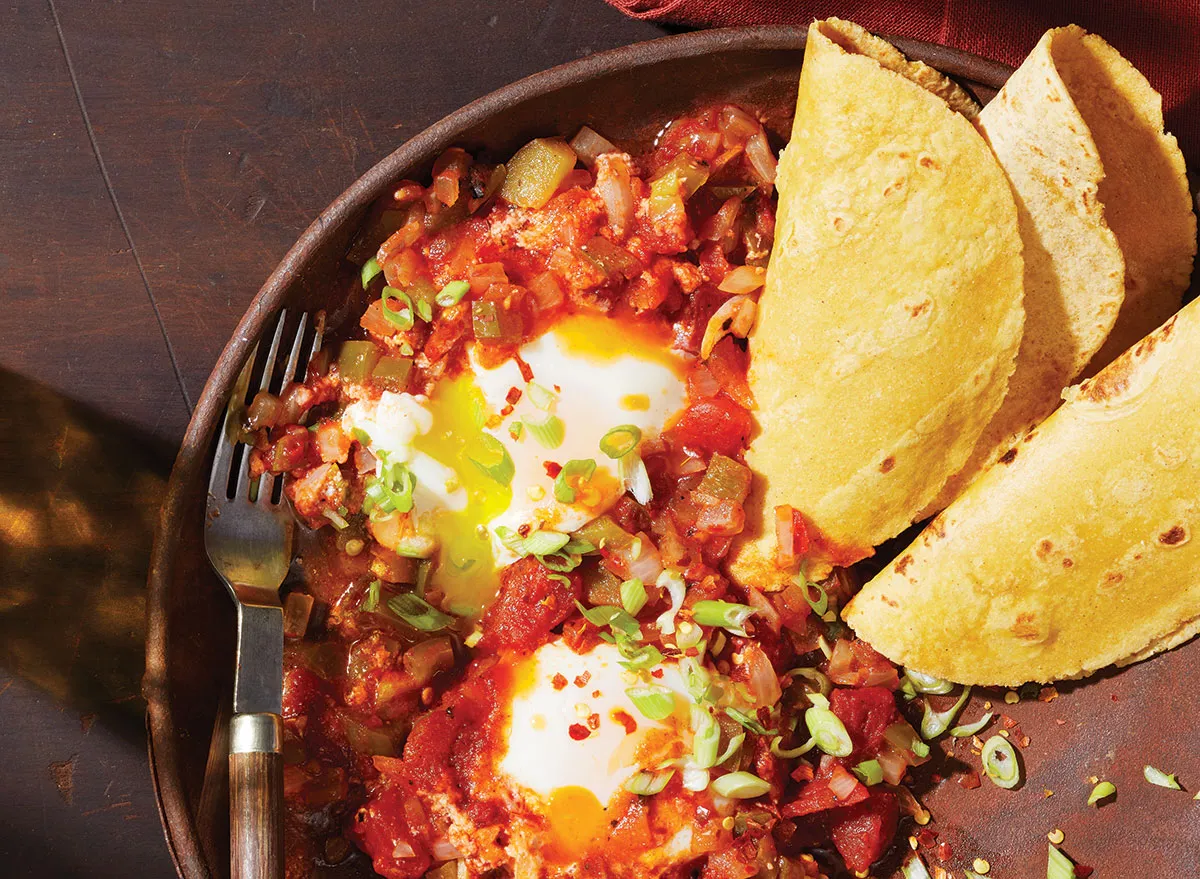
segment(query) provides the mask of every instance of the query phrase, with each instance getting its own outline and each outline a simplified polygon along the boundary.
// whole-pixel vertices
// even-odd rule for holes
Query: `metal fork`
[[[233,879],[279,879],[284,873],[282,802],[282,707],[283,617],[279,591],[291,561],[293,519],[285,504],[273,501],[280,476],[262,475],[254,497],[249,476],[250,449],[240,442],[240,420],[258,349],[257,344],[239,379],[229,405],[213,462],[207,499],[205,546],[212,566],[224,582],[237,606],[237,652],[229,760],[230,788],[231,872]],[[306,372],[309,361],[321,343],[320,321],[308,350],[303,343],[309,315],[302,314],[287,356],[281,387],[298,378],[297,367]],[[282,310],[271,337],[257,391],[271,388],[288,314]]]

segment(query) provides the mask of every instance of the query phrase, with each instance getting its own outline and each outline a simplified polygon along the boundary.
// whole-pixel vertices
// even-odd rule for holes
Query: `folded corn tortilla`
[[[966,114],[974,108],[966,94],[931,68],[905,59],[895,48],[851,23],[832,19],[810,26],[792,136],[778,167],[779,204],[775,242],[750,346],[749,381],[756,397],[759,430],[746,457],[757,478],[747,509],[747,535],[735,550],[731,570],[734,578],[770,588],[790,576],[775,567],[774,507],[788,504],[804,515],[813,538],[810,573],[868,556],[876,545],[902,531],[962,465],[1000,403],[1013,365],[1023,323],[1021,242],[1013,193],[994,155]]]
[[[980,477],[843,610],[843,620],[889,659],[922,672],[962,683],[1009,686],[1083,676],[1111,664],[1138,660],[1186,640],[1200,630],[1200,539],[1192,539],[1200,523],[1200,302],[1193,302],[1096,376],[1067,391],[1065,404]]]
[[[1176,312],[1189,285],[1196,248],[1197,228],[1182,155],[1174,136],[1165,133],[1161,98],[1144,76],[1103,39],[1073,26],[1054,42],[1058,70],[1096,142],[1106,173],[1098,191],[1107,221],[1116,236],[1126,261],[1125,299],[1111,333],[1084,374],[1094,374]]]
[[[922,518],[946,507],[967,484],[1059,405],[1062,390],[1081,374],[1112,333],[1107,349],[1095,359],[1102,366],[1177,310],[1190,270],[1196,240],[1181,156],[1173,138],[1164,134],[1159,98],[1143,77],[1102,39],[1074,26],[1049,30],[991,103],[980,113],[979,124],[1005,170],[1016,194],[1025,257],[1025,330],[1005,399],[963,469],[953,476]],[[1132,165],[1133,152],[1148,154]]]

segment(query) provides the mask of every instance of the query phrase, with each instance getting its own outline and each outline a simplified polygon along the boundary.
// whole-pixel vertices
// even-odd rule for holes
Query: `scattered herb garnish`
[[[596,470],[596,462],[592,459],[573,459],[564,464],[554,482],[554,493],[555,499],[562,503],[574,503],[576,499],[578,482],[589,480]]]
[[[410,625],[422,631],[436,631],[450,626],[453,622],[453,618],[434,607],[415,594],[407,593],[394,596],[387,601],[388,608],[398,617]]]
[[[1104,781],[1095,785],[1087,801],[1087,805],[1092,806],[1109,797],[1116,793],[1116,787],[1110,782]]]
[[[604,434],[599,443],[600,450],[611,459],[620,459],[636,449],[641,437],[641,431],[636,425],[628,424],[612,428]]]
[[[826,754],[837,757],[849,756],[853,750],[853,743],[842,721],[830,710],[828,698],[814,692],[808,697],[812,705],[805,713],[804,720],[811,736],[815,739],[817,747]]]
[[[761,796],[770,790],[770,783],[751,773],[743,771],[736,771],[721,776],[712,782],[711,787],[718,795],[733,799],[748,799]]]
[[[1181,786],[1177,780],[1175,775],[1165,773],[1149,765],[1145,765],[1143,772],[1146,781],[1154,785],[1165,788],[1176,790],[1182,790]]]
[[[940,712],[933,710],[927,699],[925,703],[920,729],[922,737],[927,740],[932,740],[943,734],[954,720],[969,698],[972,686],[966,686],[957,701],[947,710]]]

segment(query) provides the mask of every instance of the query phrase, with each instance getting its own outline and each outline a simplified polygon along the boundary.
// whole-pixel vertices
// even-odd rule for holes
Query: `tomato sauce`
[[[660,796],[643,796],[609,826],[607,847],[582,854],[584,872],[611,877],[674,824],[693,829],[695,861],[674,870],[711,879],[743,879],[764,873],[816,878],[824,870],[864,871],[888,849],[896,834],[901,805],[885,784],[861,782],[854,768],[877,759],[893,784],[921,760],[901,746],[914,733],[897,708],[898,674],[891,664],[812,611],[812,596],[797,585],[769,595],[729,581],[722,563],[745,523],[743,505],[751,482],[743,457],[755,429],[745,341],[713,318],[737,294],[754,301],[774,234],[773,158],[759,120],[737,106],[707,107],[668,126],[649,155],[585,151],[536,208],[504,198],[507,171],[454,148],[436,162],[431,185],[403,180],[371,214],[349,256],[348,308],[362,319],[313,363],[306,381],[255,399],[244,427],[253,444],[252,473],[286,473],[285,491],[299,518],[311,529],[300,551],[312,612],[286,648],[284,694],[288,876],[310,876],[313,866],[365,856],[379,875],[393,879],[455,875],[445,810],[456,809],[477,828],[475,863],[506,869],[506,804],[490,789],[513,659],[557,638],[580,654],[599,643],[602,633],[576,606],[621,605],[620,584],[647,563],[631,547],[648,544],[661,568],[679,571],[687,590],[678,617],[687,621],[699,601],[728,601],[756,609],[743,629],[708,647],[715,672],[776,706],[741,725],[722,715],[721,742],[744,734],[739,765],[770,788],[750,804],[752,818],[722,816],[672,779]],[[440,379],[463,371],[468,346],[485,366],[516,358],[519,347],[574,312],[599,312],[690,357],[686,408],[640,449],[653,497],[644,503],[628,492],[584,531],[595,544],[560,570],[530,555],[497,572],[498,594],[476,623],[455,613],[430,579],[430,562],[405,551],[404,515],[379,516],[379,463],[339,419],[344,406],[388,392],[429,393]],[[847,757],[786,755],[806,738],[803,715],[822,688],[853,746]],[[645,646],[690,657],[653,624],[675,599],[650,578],[639,618]],[[793,555],[803,557],[810,540],[798,510]],[[834,601],[849,598],[838,573],[826,586]],[[579,718],[577,738],[590,737],[596,718]],[[797,664],[813,670],[808,680],[788,673]],[[627,730],[638,729],[639,718],[621,715]],[[818,647],[836,645],[828,659]]]

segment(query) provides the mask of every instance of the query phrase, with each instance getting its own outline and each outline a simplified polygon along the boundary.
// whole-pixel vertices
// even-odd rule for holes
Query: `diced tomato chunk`
[[[868,798],[854,805],[839,810],[833,815],[831,832],[834,844],[850,871],[865,872],[875,862],[880,859],[890,846],[895,835],[898,821],[898,804],[895,795],[885,790],[873,790]]]
[[[742,452],[753,430],[753,421],[748,411],[723,395],[694,401],[666,434],[668,442],[712,455],[718,453],[734,458]]]
[[[482,622],[483,636],[481,647],[486,650],[511,649],[534,649],[545,639],[553,628],[561,623],[576,610],[574,602],[583,595],[582,581],[578,573],[555,575],[532,557],[526,557],[509,566],[502,574],[499,594],[485,614]],[[557,577],[566,577],[566,583]]]
[[[830,696],[830,708],[844,724],[856,749],[848,760],[855,762],[873,757],[884,743],[886,728],[899,717],[893,693],[888,688],[875,686],[852,689],[836,688]]]
[[[860,687],[883,686],[893,690],[899,688],[899,678],[897,669],[888,659],[877,652],[865,640],[842,640],[838,641],[828,663],[828,675],[834,683],[844,686]]]

